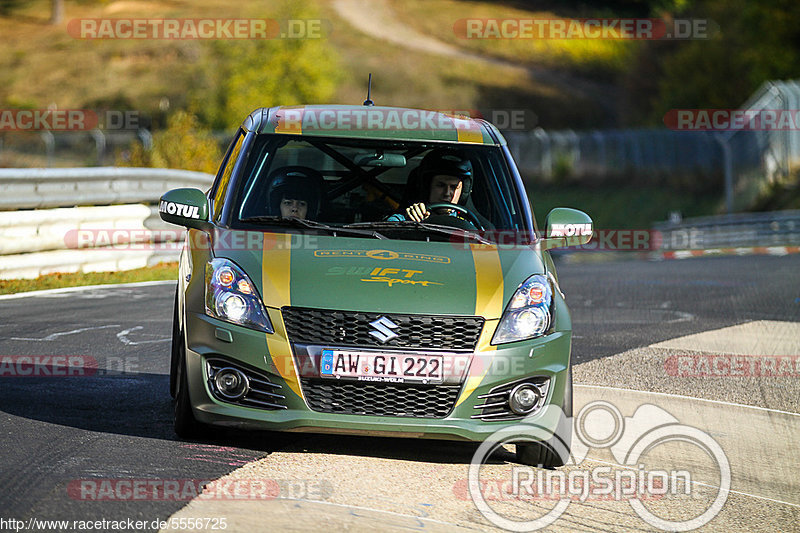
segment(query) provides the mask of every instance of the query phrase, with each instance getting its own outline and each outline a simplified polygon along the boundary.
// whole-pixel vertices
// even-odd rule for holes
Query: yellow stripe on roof
[[[305,107],[293,107],[288,108],[281,108],[276,114],[275,133],[294,134],[302,134],[302,124]]]
[[[480,124],[472,120],[454,119],[454,123],[457,133],[458,142],[483,144],[483,135],[482,128]]]

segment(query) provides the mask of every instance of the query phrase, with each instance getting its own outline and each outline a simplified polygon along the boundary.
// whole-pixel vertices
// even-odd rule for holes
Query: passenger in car
[[[292,217],[302,219],[316,219],[320,211],[324,189],[324,179],[319,172],[308,167],[298,166],[287,166],[276,170],[270,175],[271,180],[267,196],[267,202],[271,216]]]

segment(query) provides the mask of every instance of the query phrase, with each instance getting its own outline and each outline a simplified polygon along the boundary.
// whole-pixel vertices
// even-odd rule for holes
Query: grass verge
[[[0,294],[11,294],[31,291],[78,286],[128,283],[164,280],[175,280],[177,276],[177,262],[159,264],[154,266],[118,272],[62,273],[57,273],[41,276],[35,279],[0,280]]]
[[[567,38],[528,38],[498,37],[486,20],[505,21],[536,20],[539,24],[545,19],[597,16],[613,16],[606,11],[576,13],[568,6],[559,7],[557,12],[536,9],[533,5],[530,9],[521,9],[497,2],[479,1],[464,2],[457,0],[405,0],[394,2],[396,16],[405,23],[421,32],[448,43],[479,53],[507,60],[569,70],[611,79],[626,67],[638,43],[631,39]],[[465,22],[468,18],[482,21],[467,39]]]
[[[682,191],[665,187],[636,187],[620,185],[610,185],[602,187],[594,187],[574,185],[542,186],[526,184],[539,228],[543,229],[546,216],[551,209],[557,207],[569,207],[582,210],[592,218],[595,228],[604,230],[623,229],[650,229],[654,222],[667,220],[670,211],[679,211],[683,217],[702,216],[716,213],[722,201],[721,195],[710,195],[688,194]]]

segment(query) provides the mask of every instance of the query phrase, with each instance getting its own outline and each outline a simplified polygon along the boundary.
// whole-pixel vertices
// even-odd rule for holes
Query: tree
[[[285,38],[234,40],[222,40],[214,42],[204,64],[197,72],[190,100],[192,109],[204,123],[214,129],[232,129],[238,126],[246,114],[257,108],[281,105],[327,103],[334,93],[340,76],[337,57],[324,34],[318,38]],[[299,2],[292,4],[275,18],[279,20],[319,20],[316,7],[308,3]]]

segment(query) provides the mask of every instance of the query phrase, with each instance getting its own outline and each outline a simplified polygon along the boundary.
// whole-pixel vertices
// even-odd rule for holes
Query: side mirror
[[[547,216],[545,224],[545,248],[549,249],[554,248],[581,245],[587,244],[591,240],[593,233],[593,223],[590,217],[582,211],[569,208],[554,208]]]
[[[190,188],[181,188],[168,191],[161,198],[159,204],[159,215],[166,222],[178,225],[204,230],[208,229],[208,202],[205,193],[198,189]]]

